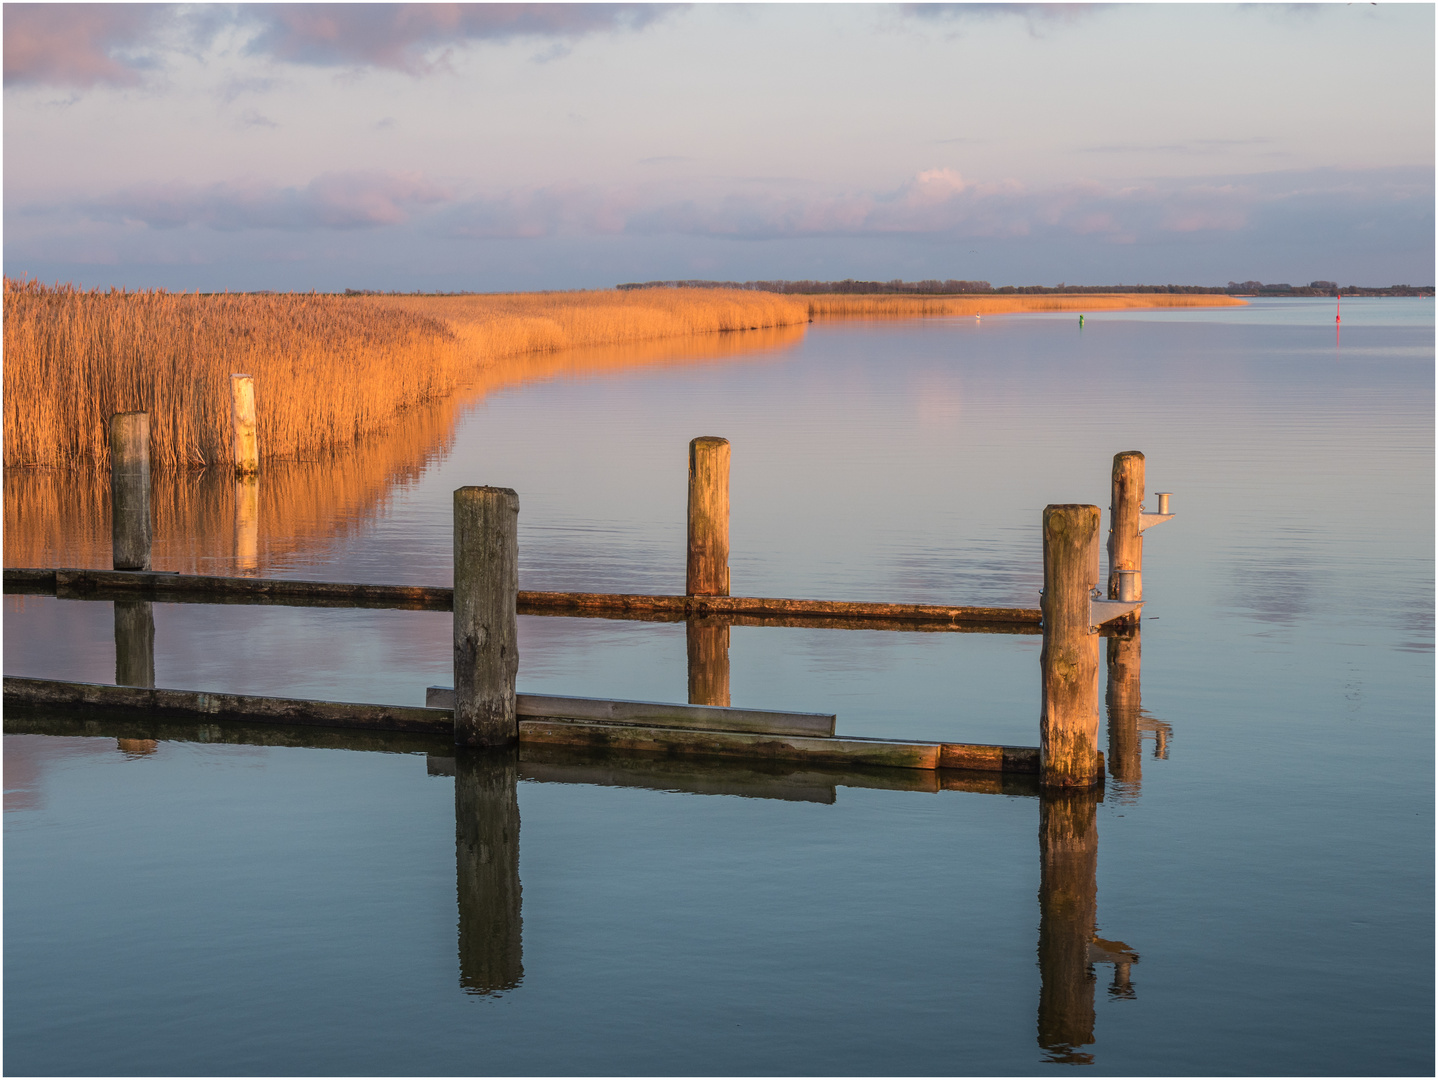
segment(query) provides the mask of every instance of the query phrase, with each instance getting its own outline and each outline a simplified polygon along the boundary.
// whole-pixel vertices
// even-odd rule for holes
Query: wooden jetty
[[[6,707],[127,710],[155,715],[448,735],[458,747],[565,746],[614,753],[788,761],[926,771],[946,769],[1037,775],[1046,788],[1087,788],[1103,782],[1104,760],[1097,746],[1098,633],[1135,624],[1141,609],[1141,530],[1172,515],[1142,513],[1143,455],[1129,451],[1114,457],[1108,600],[1098,600],[1098,506],[1052,505],[1043,512],[1044,589],[1038,609],[731,597],[728,561],[728,440],[706,435],[690,442],[686,593],[682,596],[525,592],[517,589],[519,498],[510,488],[464,487],[454,493],[454,588],[171,574],[150,568],[148,416],[118,413],[111,421],[114,570],[5,568],[4,591],[116,602],[117,685],[5,677]],[[731,624],[1042,634],[1040,739],[1037,747],[839,737],[832,716],[729,708],[728,633]],[[208,693],[154,687],[152,603],[271,604],[452,611],[455,687],[431,687],[425,708]],[[516,689],[519,614],[686,622],[690,672],[690,705],[522,695]],[[236,446],[244,448],[237,482],[257,484],[252,385],[238,375],[233,382]]]

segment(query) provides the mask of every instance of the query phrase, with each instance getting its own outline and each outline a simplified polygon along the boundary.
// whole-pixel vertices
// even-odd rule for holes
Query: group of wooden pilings
[[[471,486],[455,490],[453,498],[453,727],[456,746],[504,747],[519,740],[516,682],[518,669],[518,495],[509,488]],[[1039,772],[1046,787],[1079,788],[1101,783],[1103,773],[1098,744],[1098,621],[1094,600],[1099,582],[1099,506],[1085,504],[1053,504],[1042,515],[1043,575]],[[689,460],[686,599],[729,598],[729,441],[705,435],[690,441]],[[110,419],[114,565],[117,570],[150,570],[148,416],[125,412]],[[1144,454],[1131,450],[1114,456],[1106,596],[1124,613],[1111,616],[1136,623],[1142,598],[1142,530],[1167,516],[1167,493],[1161,493],[1159,514],[1143,511]],[[728,621],[689,618],[686,627],[691,703],[728,706]],[[258,467],[253,384],[248,376],[235,375],[231,385],[238,474],[252,474]],[[136,642],[123,679],[117,654],[117,682],[153,687],[153,617],[147,629],[127,626],[126,641]],[[141,622],[149,603],[138,601],[116,610],[117,643],[121,620]]]

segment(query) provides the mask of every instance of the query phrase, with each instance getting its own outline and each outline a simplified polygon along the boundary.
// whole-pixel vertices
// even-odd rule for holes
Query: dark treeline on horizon
[[[985,295],[1095,294],[1110,293],[1225,294],[1280,296],[1425,296],[1434,295],[1434,286],[1395,285],[1386,287],[1348,285],[1340,287],[1336,282],[1314,281],[1307,285],[1265,284],[1257,281],[1229,282],[1226,286],[1162,285],[1069,286],[1063,283],[1053,286],[994,286],[986,281],[928,279],[914,282],[895,279],[885,282],[845,279],[840,281],[784,280],[735,282],[690,279],[619,284],[616,288],[622,290],[653,288],[725,288],[799,295],[830,294]]]

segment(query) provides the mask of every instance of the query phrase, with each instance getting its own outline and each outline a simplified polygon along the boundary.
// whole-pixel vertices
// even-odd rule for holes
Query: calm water
[[[1038,517],[1047,502],[1106,503],[1112,454],[1144,450],[1149,491],[1172,491],[1176,518],[1146,534],[1140,710],[1116,711],[1106,741],[1112,776],[1097,810],[1041,804],[1028,790],[930,790],[913,778],[670,767],[642,762],[457,760],[422,740],[371,743],[197,729],[6,723],[4,1070],[12,1073],[963,1073],[1240,1073],[1433,1073],[1434,314],[1431,300],[1353,300],[1338,342],[1329,301],[1267,301],[1227,310],[1070,315],[819,325],[723,355],[605,354],[548,362],[413,424],[344,467],[300,465],[266,474],[248,542],[229,480],[192,476],[158,491],[157,568],[448,585],[451,490],[467,483],[506,485],[520,492],[521,588],[682,592],[687,440],[706,433],[732,440],[732,591],[743,594],[1034,606],[1041,578]],[[839,733],[1036,744],[1038,637],[734,627],[730,647],[733,704],[837,712]],[[154,605],[157,685],[418,704],[426,684],[450,682],[449,619],[441,613]],[[520,690],[679,701],[687,694],[683,625],[522,617]],[[4,672],[109,682],[116,676],[112,604],[6,596]],[[109,538],[93,482],[7,475],[6,565],[106,565]],[[1093,814],[1098,862],[1041,868],[1039,830]],[[1097,906],[1097,945],[1075,938],[1062,897]]]

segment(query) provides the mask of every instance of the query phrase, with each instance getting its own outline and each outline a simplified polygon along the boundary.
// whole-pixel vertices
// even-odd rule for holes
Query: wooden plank
[[[942,768],[989,772],[1035,773],[1039,771],[1039,748],[977,744],[943,743],[940,764]]]
[[[517,710],[520,718],[572,720],[614,724],[636,724],[640,726],[827,737],[834,735],[836,714],[791,712],[608,699],[595,699],[551,695],[517,694]],[[433,708],[452,708],[453,688],[433,686],[426,688],[426,706]]]
[[[438,709],[254,696],[144,687],[131,687],[6,676],[2,684],[5,707],[34,705],[80,707],[95,706],[219,718],[235,718],[292,725],[452,734],[452,712]]]
[[[936,769],[941,744],[871,739],[815,738],[739,732],[706,731],[581,722],[520,719],[520,743],[547,743],[675,755],[694,755],[825,762],[847,765],[870,765],[917,769]]]

